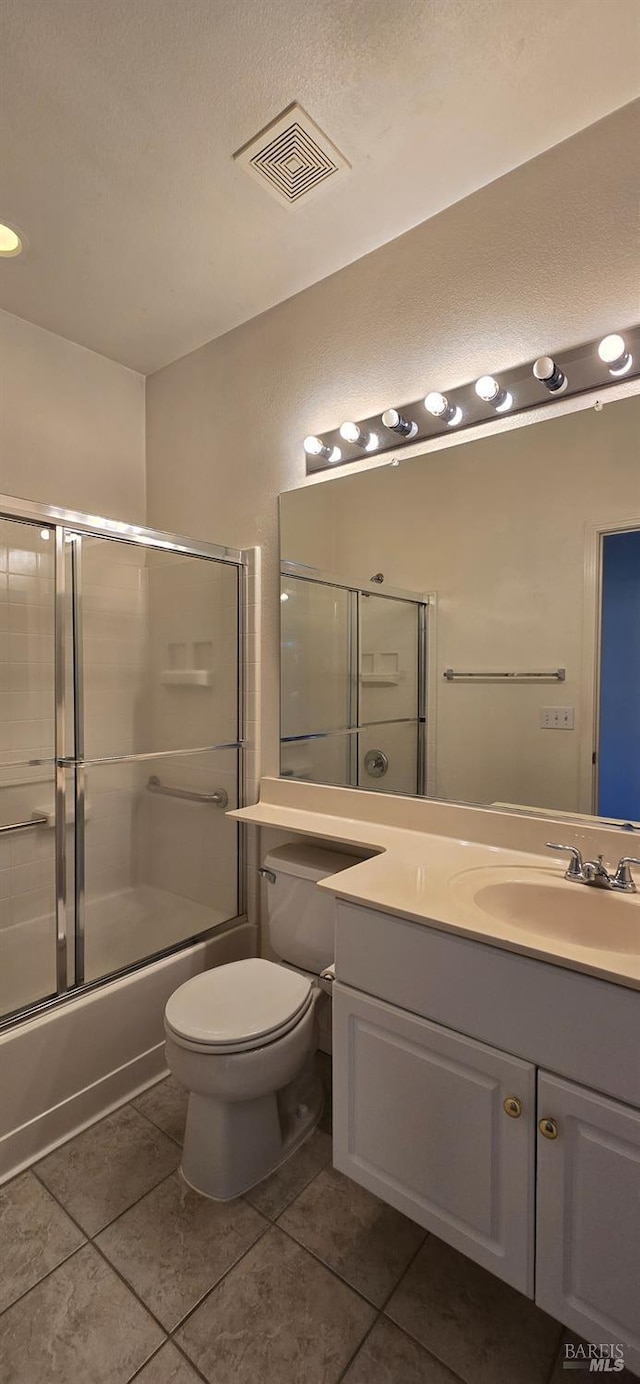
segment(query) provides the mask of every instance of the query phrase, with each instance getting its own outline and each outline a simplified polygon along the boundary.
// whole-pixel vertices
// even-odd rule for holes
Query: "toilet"
[[[205,972],[184,983],[170,996],[165,1009],[166,1059],[172,1074],[190,1092],[181,1171],[187,1184],[211,1199],[226,1201],[248,1190],[283,1163],[314,1130],[323,1111],[323,1088],[313,1066],[317,1042],[317,1006],[324,989],[320,973],[334,961],[334,897],[316,888],[317,881],[358,863],[358,858],[301,842],[276,849],[266,856],[261,872],[267,882],[266,944],[278,962],[257,957],[233,962]]]

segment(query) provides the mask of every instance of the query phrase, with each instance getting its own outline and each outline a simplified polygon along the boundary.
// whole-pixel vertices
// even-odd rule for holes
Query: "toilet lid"
[[[167,1026],[178,1035],[196,1042],[211,1046],[245,1043],[273,1036],[308,1005],[312,982],[306,977],[259,957],[226,964],[198,975],[178,988],[167,1002],[165,1017]]]

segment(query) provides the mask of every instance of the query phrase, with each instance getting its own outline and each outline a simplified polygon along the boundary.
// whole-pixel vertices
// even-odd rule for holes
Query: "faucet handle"
[[[627,892],[637,892],[637,887],[633,878],[630,867],[635,865],[640,867],[640,859],[629,857],[622,857],[619,862],[614,878],[615,887]]]
[[[546,843],[546,848],[569,853],[571,857],[565,876],[567,880],[577,880],[582,881],[584,878],[584,864],[581,851],[576,847],[568,844]]]

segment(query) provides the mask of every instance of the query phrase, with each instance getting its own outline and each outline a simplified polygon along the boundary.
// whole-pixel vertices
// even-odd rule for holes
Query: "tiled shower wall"
[[[54,748],[54,690],[53,625],[54,620],[53,539],[42,537],[40,528],[4,521],[0,526],[0,824],[29,820],[34,813],[51,813],[53,806],[53,770],[50,764],[29,764],[33,760],[52,760]],[[50,826],[0,836],[0,928],[7,929],[52,911],[54,896],[54,832]]]

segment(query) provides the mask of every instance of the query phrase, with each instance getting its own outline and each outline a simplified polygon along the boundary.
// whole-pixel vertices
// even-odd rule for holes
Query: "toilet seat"
[[[177,989],[167,1003],[165,1014],[166,1030],[177,1044],[191,1050],[211,1053],[230,1054],[266,1047],[289,1032],[299,1022],[313,1002],[314,988],[308,977],[261,958],[251,958],[221,966],[192,978]]]

